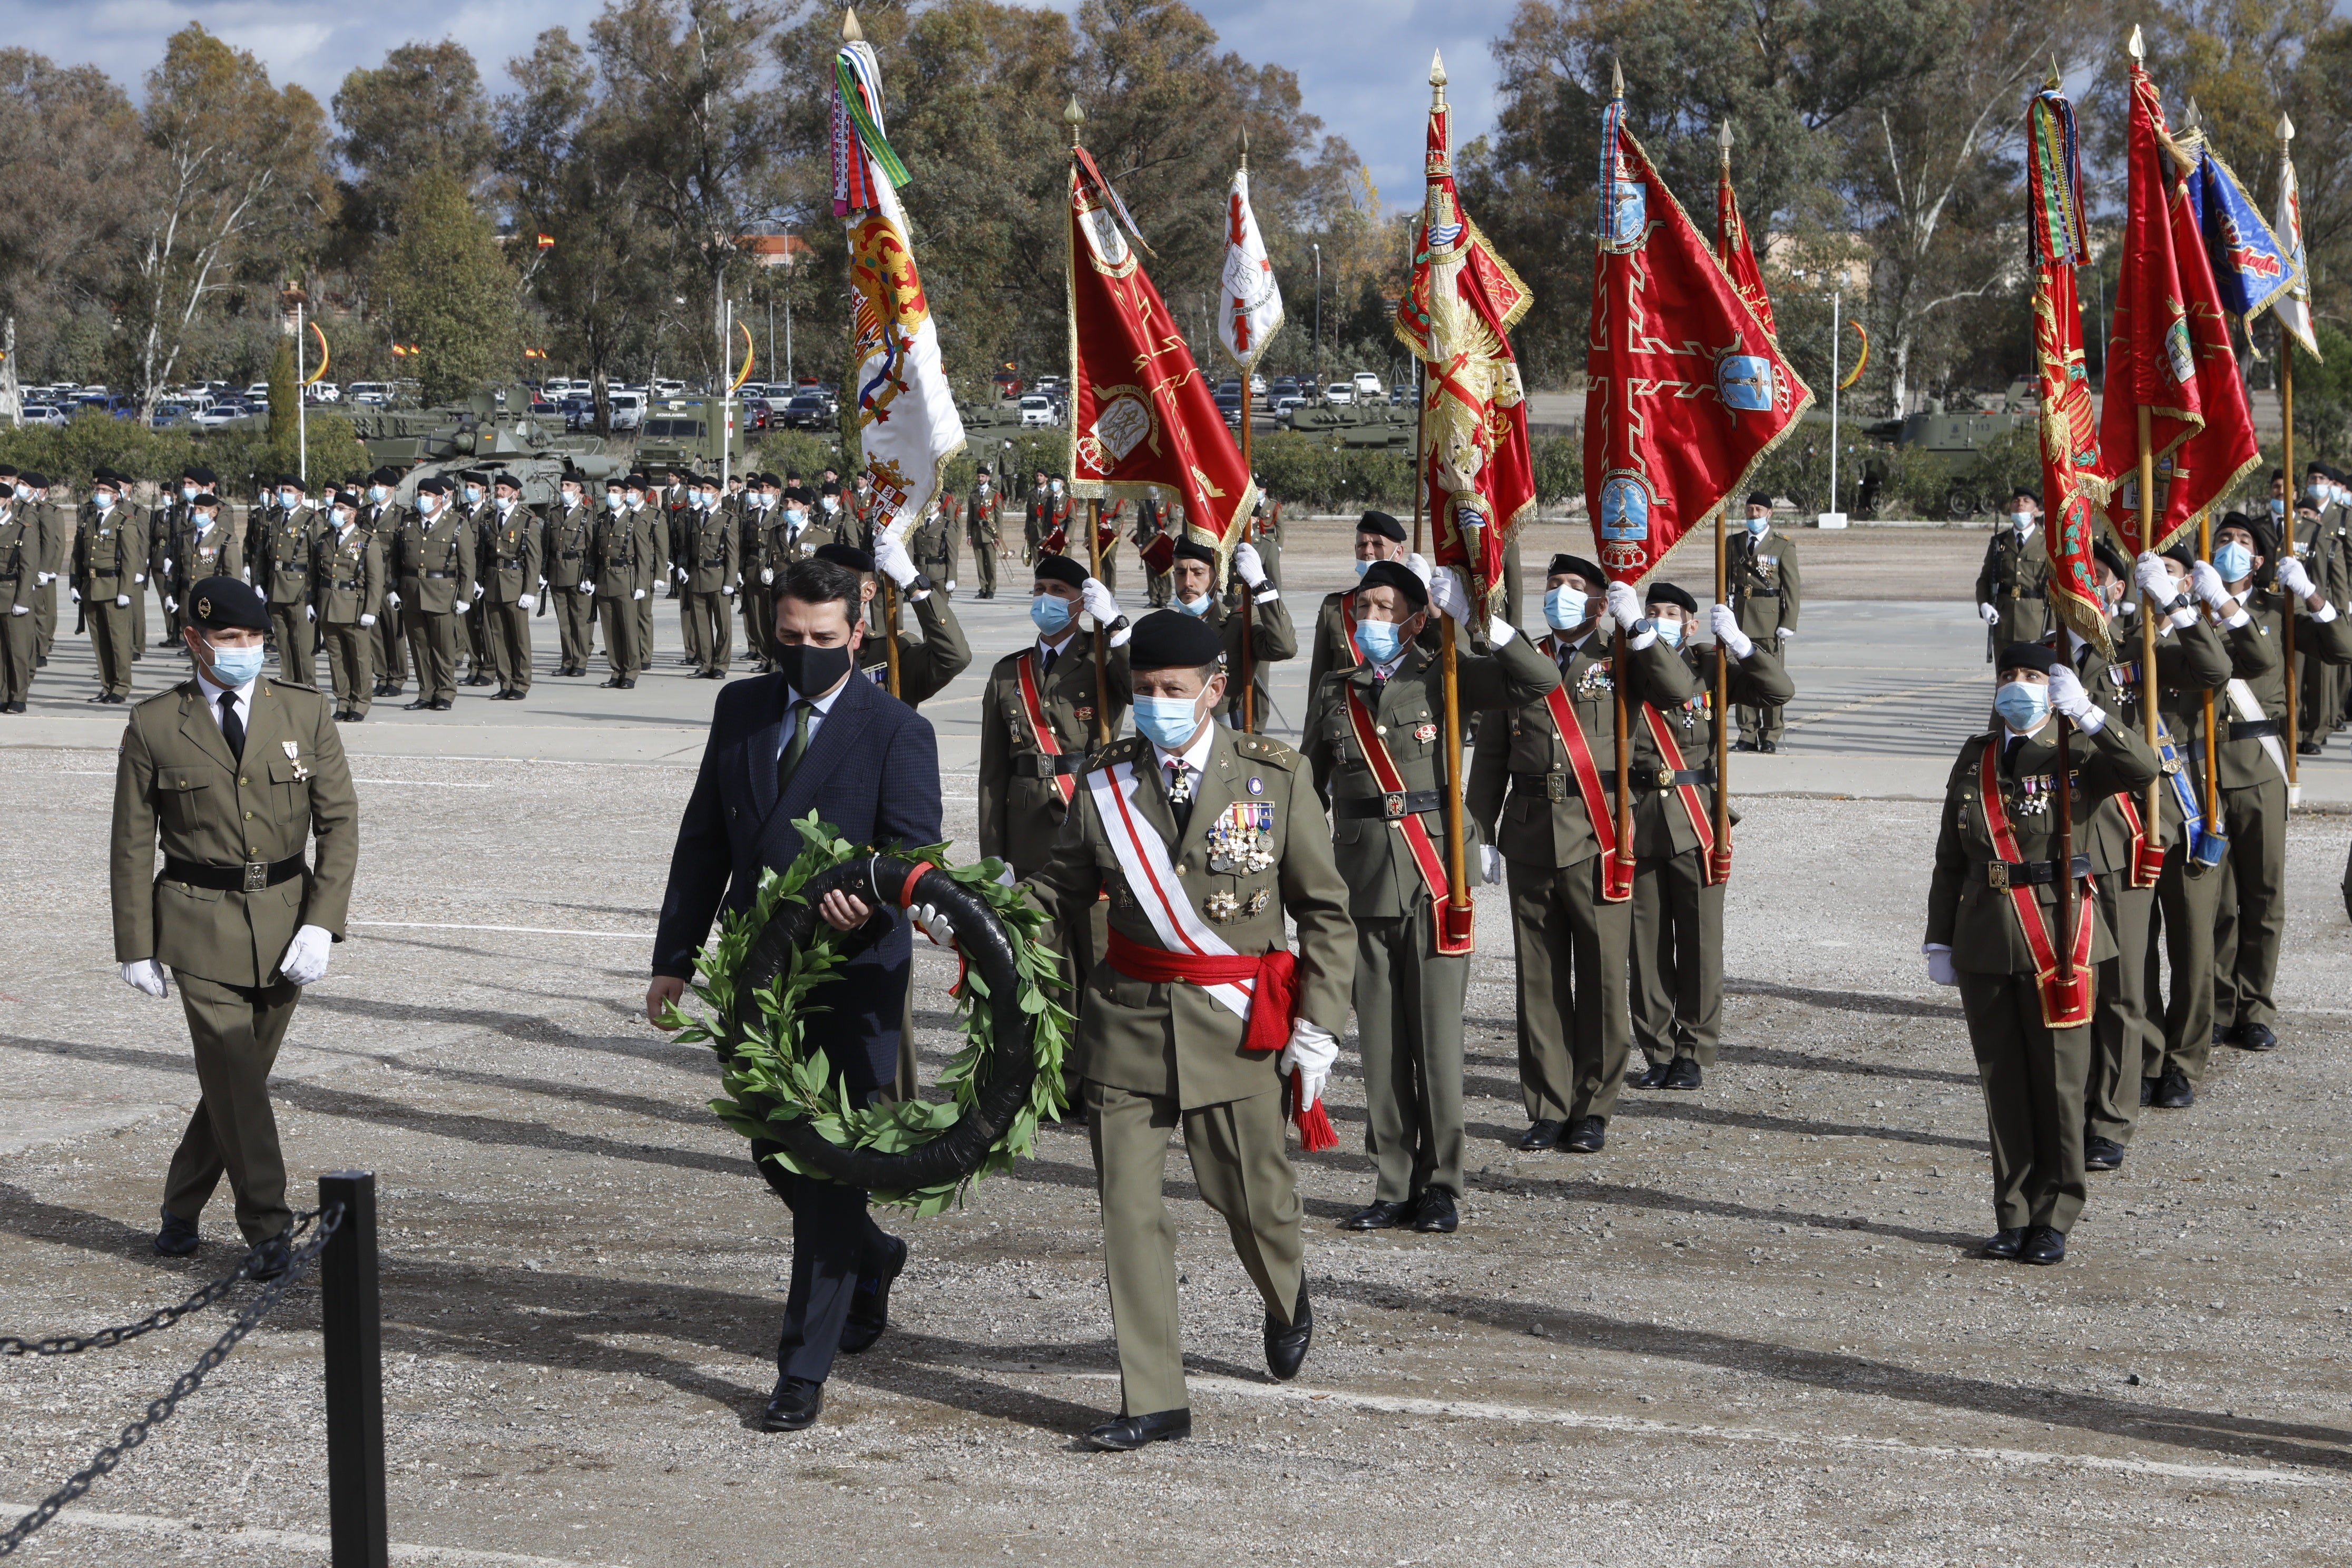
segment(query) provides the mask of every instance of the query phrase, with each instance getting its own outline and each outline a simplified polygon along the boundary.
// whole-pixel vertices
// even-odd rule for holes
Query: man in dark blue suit
[[[853,674],[862,634],[859,574],[829,562],[809,558],[792,564],[776,586],[776,674],[730,684],[720,692],[699,774],[680,824],[656,938],[646,1013],[655,1025],[682,994],[717,914],[751,906],[766,867],[788,868],[803,847],[793,823],[814,812],[853,842],[883,848],[932,845],[943,839],[936,735],[915,710]],[[802,1430],[822,1412],[822,1387],[836,1352],[867,1349],[886,1328],[888,1289],[907,1261],[908,1246],[873,1224],[864,1190],[790,1173],[772,1160],[779,1145],[754,1141],[755,1165],[793,1212],[793,1267],[778,1352],[780,1377],[763,1420],[769,1430]],[[909,925],[837,890],[820,903],[822,916],[837,929],[872,936],[819,991],[808,1030],[852,1095],[866,1102],[888,1090],[896,1076],[911,956]]]

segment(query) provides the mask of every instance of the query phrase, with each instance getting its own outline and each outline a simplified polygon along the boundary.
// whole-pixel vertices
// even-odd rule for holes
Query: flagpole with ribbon
[[[1465,933],[1473,917],[1465,841],[1465,807],[1462,772],[1462,740],[1455,620],[1449,615],[1441,616],[1442,658],[1443,735],[1446,776],[1444,817],[1447,837],[1448,900],[1454,924]],[[1485,604],[1486,586],[1477,568],[1485,560],[1482,519],[1456,509],[1457,526],[1465,530],[1464,549],[1470,569],[1465,573],[1473,605]],[[1433,115],[1445,109],[1444,88],[1448,79],[1440,55],[1433,51],[1430,77]],[[1421,491],[1431,482],[1426,450],[1416,441],[1416,538],[1418,542],[1423,504]],[[1423,248],[1427,248],[1427,205],[1423,215]],[[1417,416],[1417,432],[1424,426]]]
[[[1715,743],[1714,854],[1722,873],[1727,875],[1730,857],[1730,817],[1728,766],[1731,709],[1728,692],[1728,655],[1722,637],[1715,640]],[[1717,507],[1715,515],[1715,603],[1728,605],[1727,507]],[[1730,192],[1733,131],[1727,119],[1719,129],[1720,189]],[[1723,231],[1723,209],[1718,202],[1718,247],[1729,237]]]
[[[1108,676],[1108,647],[1110,627],[1097,626],[1091,638],[1097,686],[1096,731],[1097,748],[1108,744],[1109,685]],[[1087,509],[1090,577],[1100,578],[1099,498],[1088,498]],[[1087,117],[1074,94],[1064,111],[1064,121],[1069,126],[1073,181],[1076,178],[1081,130]],[[1071,411],[1074,424],[1078,411],[1077,385],[1081,371],[1076,353],[1075,317],[1072,323]],[[1073,269],[1079,264],[1074,247],[1066,263]],[[1075,426],[1071,433],[1072,450],[1075,454],[1076,436]]]
[[[2296,483],[2294,453],[2293,379],[2294,335],[2282,313],[2278,330],[2279,390],[2283,424],[2282,461],[2286,500],[2282,516],[2281,560],[2294,559]],[[2286,674],[2283,728],[2290,807],[2299,803],[2297,703],[2298,698],[2294,641],[2294,606],[2289,602],[2282,617],[2282,655]],[[2291,143],[2294,132],[2291,119],[2283,113],[2277,129],[2281,150],[2283,198],[2293,190]],[[2296,232],[2289,242],[2296,247],[2295,260],[2300,261],[2299,217]]]
[[[1619,862],[1629,873],[1634,863],[1634,834],[1630,784],[1630,724],[1627,694],[1629,655],[1627,634],[1622,623],[1613,627],[1612,661],[1614,788],[1613,810]],[[1612,101],[1622,109],[1625,90],[1621,60],[1612,55]],[[1717,715],[1719,731],[1723,715]]]

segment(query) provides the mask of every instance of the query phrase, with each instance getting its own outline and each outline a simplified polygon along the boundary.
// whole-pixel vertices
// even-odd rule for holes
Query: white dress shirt
[[[847,683],[846,679],[825,695],[813,699],[814,706],[807,721],[807,733],[811,746],[823,722]],[[803,700],[803,695],[788,686],[787,690],[786,716],[780,737],[777,754],[780,759],[783,751],[790,743],[794,729],[791,708]]]
[[[258,679],[233,689],[225,687],[214,681],[208,673],[199,669],[197,679],[208,713],[218,727],[224,716],[220,705],[224,693],[234,691],[235,706],[241,722],[249,733],[253,719],[252,696]]]

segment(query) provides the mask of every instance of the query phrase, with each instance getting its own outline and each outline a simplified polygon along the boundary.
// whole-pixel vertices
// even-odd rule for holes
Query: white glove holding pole
[[[1094,620],[1097,626],[1107,627],[1119,618],[1120,611],[1115,596],[1110,589],[1098,579],[1090,576],[1085,580],[1082,591],[1083,608]]]
[[[1466,626],[1471,610],[1470,597],[1456,568],[1446,567],[1433,573],[1429,582],[1428,589],[1431,606]]]
[[[2190,585],[2197,597],[2210,608],[2219,613],[2230,598],[2228,588],[2217,571],[2209,562],[2198,561],[2190,568]]]
[[[2163,559],[2151,552],[2142,552],[2136,561],[2133,571],[2134,581],[2143,598],[2151,605],[2168,605],[2179,595],[2170,573]]]
[[[1296,1069],[1301,1076],[1300,1104],[1302,1108],[1318,1103],[1338,1054],[1338,1040],[1328,1032],[1303,1017],[1295,1021],[1290,1039],[1277,1058],[1277,1069],[1286,1079]]]
[[[1631,634],[1643,618],[1643,605],[1640,595],[1630,584],[1620,581],[1611,581],[1605,590],[1605,600],[1608,611],[1618,626]]]
[[[909,588],[918,575],[916,565],[902,542],[895,536],[885,532],[875,540],[874,557],[877,568],[902,590]],[[1110,618],[1116,618],[1115,607]]]
[[[163,998],[169,994],[168,981],[164,971],[155,960],[149,958],[124,964],[121,969],[121,977],[126,984],[153,998]]]
[[[2095,734],[2104,727],[2105,714],[2092,700],[2077,674],[2071,667],[2062,663],[2053,665],[2048,674],[2052,708],[2086,734]]]
[[[1407,555],[1405,565],[1426,584],[1430,583],[1433,575],[1433,568],[1428,559],[1417,552]]]
[[[2275,578],[2280,586],[2297,598],[2310,599],[2315,592],[2311,578],[2301,562],[2291,557],[2280,559],[2275,568]]]
[[[332,936],[323,927],[307,924],[299,929],[278,965],[279,973],[287,980],[298,985],[307,985],[323,977],[327,971]]]
[[[1999,610],[1990,603],[1980,603],[1978,607],[1980,617],[1987,626],[1997,626],[2000,617]]]
[[[1254,593],[1267,585],[1267,577],[1260,554],[1251,543],[1244,542],[1236,545],[1233,553],[1233,564],[1243,581]]]
[[[1726,603],[1717,602],[1710,608],[1710,626],[1715,638],[1735,660],[1745,660],[1754,651],[1754,644],[1739,628],[1736,614]]]
[[[1927,961],[1930,983],[1942,986],[1955,986],[1958,984],[1957,972],[1952,962],[1952,949],[1947,944],[1927,943],[1924,945],[1922,950]]]

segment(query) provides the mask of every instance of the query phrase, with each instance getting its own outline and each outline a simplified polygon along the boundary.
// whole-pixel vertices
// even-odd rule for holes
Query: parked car
[[[1324,397],[1326,404],[1333,405],[1352,405],[1356,400],[1356,390],[1353,384],[1334,382],[1325,389]]]
[[[613,392],[609,397],[611,426],[614,431],[637,429],[645,418],[646,399],[640,392]]]
[[[189,404],[175,401],[159,404],[150,420],[150,428],[157,430],[167,430],[192,422],[196,411]]]
[[[266,405],[270,391],[267,381],[251,384],[245,388],[242,395],[245,398],[260,402]]]
[[[816,430],[826,427],[833,420],[828,400],[821,392],[804,391],[786,401],[779,416],[783,428]]]
[[[1043,394],[1029,394],[1020,399],[1020,424],[1023,427],[1040,426],[1051,426],[1058,423],[1053,400]]]
[[[568,432],[593,427],[594,416],[593,395],[583,393],[571,393],[562,397],[557,406]]]
[[[1382,383],[1376,374],[1363,370],[1351,374],[1350,382],[1360,403],[1383,402],[1387,400],[1387,394]]]
[[[346,396],[352,405],[379,407],[388,405],[393,396],[393,388],[390,383],[362,381],[350,384],[346,390]]]
[[[764,396],[742,398],[742,428],[748,432],[766,432],[775,427],[776,405]]]
[[[1213,401],[1224,421],[1230,427],[1238,428],[1242,416],[1244,398],[1237,383],[1228,383],[1229,390],[1223,386],[1213,395]]]
[[[250,416],[253,410],[238,399],[221,399],[194,416],[191,422],[196,428],[205,430],[216,429]]]
[[[1277,417],[1286,411],[1306,405],[1307,399],[1295,389],[1287,392],[1276,392],[1271,395],[1268,401],[1269,411]]]
[[[312,404],[337,404],[342,400],[343,393],[340,385],[331,382],[321,380],[308,386],[305,390],[306,396]]]
[[[61,429],[69,422],[63,410],[51,404],[26,404],[21,411],[21,423]]]

